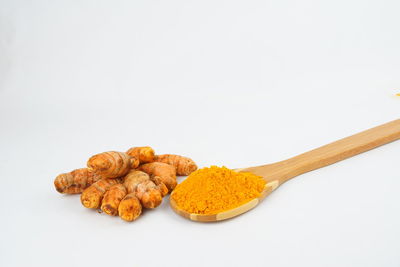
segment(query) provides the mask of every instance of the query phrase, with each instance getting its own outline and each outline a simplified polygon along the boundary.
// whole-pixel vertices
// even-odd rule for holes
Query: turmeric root
[[[139,159],[140,163],[140,164],[152,162],[154,161],[155,152],[154,151],[151,147],[146,146],[144,147],[133,147],[131,148],[126,152],[129,156],[134,157]]]
[[[120,179],[101,179],[90,186],[83,191],[81,195],[81,202],[85,207],[90,208],[96,209],[100,207],[101,203],[101,201],[106,191],[112,186],[116,184],[120,183]]]
[[[181,176],[181,175],[185,176],[190,174],[197,169],[197,166],[193,160],[189,158],[183,156],[170,154],[166,154],[162,155],[156,155],[154,159],[155,162],[161,162],[166,163],[175,167],[177,176]]]
[[[146,208],[154,208],[160,205],[162,201],[162,194],[161,190],[166,190],[161,186],[157,185],[151,181],[149,175],[141,171],[134,170],[128,173],[128,174],[124,179],[124,185],[126,188],[128,193],[135,193],[135,195],[140,201],[142,205]]]
[[[100,176],[96,175],[91,171],[86,168],[77,169],[72,171],[68,173],[64,173],[59,175],[55,178],[54,183],[56,189],[59,193],[72,194],[76,194],[81,193],[89,186],[100,179]]]
[[[88,208],[97,209],[101,208],[104,213],[114,216],[119,215],[123,220],[130,221],[136,220],[141,214],[143,208],[153,209],[160,205],[164,196],[173,190],[177,185],[176,175],[187,175],[196,170],[197,168],[196,164],[190,158],[170,154],[160,155],[156,156],[154,151],[151,147],[145,146],[143,147],[133,147],[124,153],[122,152],[111,151],[97,154],[89,158],[87,164],[87,168],[78,169],[74,170],[69,173],[64,173],[57,176],[54,181],[54,185],[57,191],[61,193],[73,194],[82,193],[80,197],[82,205]]]
[[[153,163],[148,163],[140,166],[139,169],[145,172],[151,176],[153,177],[158,176],[158,177],[167,187],[170,193],[176,186],[177,184],[176,176],[176,172],[174,167],[168,164],[160,162],[151,162]]]
[[[135,193],[130,193],[129,195],[128,193],[120,203],[118,209],[118,213],[120,217],[121,218],[126,221],[132,221],[137,219],[140,215],[142,211],[142,206],[139,200],[135,195]]]
[[[162,200],[162,195],[160,191],[156,185],[152,181],[148,180],[148,181],[142,183],[137,186],[136,190],[136,194],[137,198],[141,201],[142,205],[146,208],[152,209],[157,207],[161,204]]]
[[[112,186],[111,186],[108,191],[104,194],[104,196],[102,200],[101,209],[104,212],[109,215],[115,216],[118,215],[118,207],[123,198],[126,196],[127,192],[126,187],[121,184],[117,184]]]
[[[162,182],[160,177],[156,176],[152,177],[151,179],[157,186],[157,187],[159,190],[162,196],[163,197],[167,195],[169,190],[168,189],[164,183]]]
[[[141,171],[133,170],[132,169],[124,178],[124,179],[123,183],[128,193],[134,193],[136,190],[137,186],[141,183],[150,180],[149,175]]]
[[[127,174],[132,168],[136,168],[139,164],[139,160],[137,158],[129,156],[128,154],[121,152],[111,151],[109,152],[104,152],[93,156],[88,160],[87,165],[89,169],[94,171],[95,173],[100,175],[106,178],[115,178],[123,176]]]

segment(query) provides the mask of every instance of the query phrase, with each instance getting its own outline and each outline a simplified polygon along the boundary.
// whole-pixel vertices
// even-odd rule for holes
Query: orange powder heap
[[[246,203],[255,198],[259,197],[264,188],[266,181],[260,177],[250,173],[239,173],[224,167],[211,166],[211,167],[200,169],[192,173],[189,177],[176,187],[171,196],[179,208],[191,213],[200,214],[214,214],[234,208]]]

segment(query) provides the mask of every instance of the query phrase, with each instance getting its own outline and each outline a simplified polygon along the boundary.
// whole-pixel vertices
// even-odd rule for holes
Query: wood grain
[[[400,138],[400,120],[396,120],[359,133],[342,139],[294,157],[280,162],[260,166],[241,169],[241,171],[251,172],[263,177],[268,181],[273,181],[277,180],[281,184],[290,179],[304,173],[323,167],[348,158],[396,140]]]

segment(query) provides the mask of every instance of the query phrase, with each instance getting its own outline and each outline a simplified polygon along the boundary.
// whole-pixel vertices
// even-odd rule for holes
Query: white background
[[[82,207],[78,196],[62,196],[53,189],[53,179],[57,174],[84,166],[89,155],[110,150],[125,150],[132,146],[151,145],[160,153],[175,153],[190,156],[201,166],[225,165],[231,168],[251,166],[282,160],[335,140],[400,117],[400,72],[400,2],[396,0],[336,0],[198,1],[184,0],[158,1],[154,0],[136,1],[41,1],[0,0],[0,211],[0,266],[308,266],[400,266],[400,142],[393,143],[331,166],[303,175],[284,184],[253,211],[231,220],[218,223],[197,223],[186,220],[173,213],[166,198],[160,208],[145,213],[137,222],[127,223]]]

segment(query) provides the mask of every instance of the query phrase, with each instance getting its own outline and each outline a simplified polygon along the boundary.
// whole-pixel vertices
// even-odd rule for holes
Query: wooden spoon
[[[179,208],[171,196],[170,200],[170,204],[173,210],[180,215],[190,220],[206,222],[219,221],[231,218],[247,212],[256,206],[268,195],[282,184],[292,178],[302,174],[334,163],[364,152],[390,142],[400,139],[400,119],[399,119],[356,134],[291,158],[286,160],[270,164],[260,166],[238,169],[235,171],[242,172],[251,172],[264,178],[267,182],[265,187],[260,196],[236,208],[215,214],[208,215],[200,214],[191,214]]]

